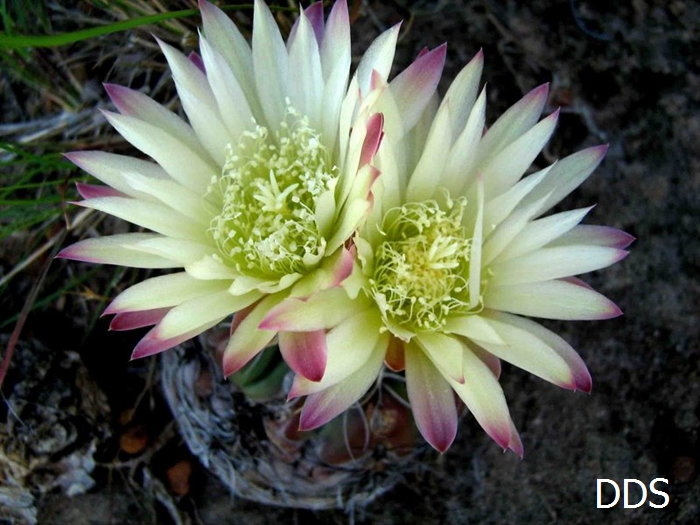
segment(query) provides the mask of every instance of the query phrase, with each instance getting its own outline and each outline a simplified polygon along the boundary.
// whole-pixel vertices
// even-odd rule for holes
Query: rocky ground
[[[25,398],[40,399],[34,407],[12,406],[1,414],[10,437],[33,449],[35,461],[29,466],[4,448],[6,498],[17,506],[38,509],[38,523],[53,524],[205,523],[210,524],[315,523],[398,524],[695,523],[700,517],[700,485],[698,481],[700,397],[700,242],[700,54],[700,4],[685,0],[596,3],[587,1],[443,0],[367,2],[353,28],[359,45],[381,30],[405,18],[397,60],[404,65],[425,45],[449,44],[446,83],[482,47],[486,57],[484,80],[488,84],[491,121],[525,92],[545,81],[552,85],[548,111],[563,108],[558,133],[546,152],[547,161],[594,144],[609,143],[609,154],[594,176],[562,205],[568,209],[598,203],[586,222],[618,227],[637,237],[626,260],[587,279],[622,308],[625,316],[599,323],[549,323],[582,354],[595,380],[592,395],[563,391],[512,367],[504,367],[502,383],[525,447],[525,459],[501,452],[468,415],[463,419],[455,445],[442,457],[428,456],[422,469],[367,506],[353,512],[293,510],[260,505],[231,497],[226,488],[188,454],[158,392],[155,361],[127,364],[136,336],[107,333],[105,322],[97,322],[85,336],[94,304],[68,308],[59,298],[30,315],[3,392],[6,397],[21,390]],[[670,483],[656,485],[671,498],[667,507],[596,509],[596,480],[635,478],[645,483],[663,477]],[[29,283],[15,284],[3,296],[3,315],[22,305],[11,298],[29,287],[38,270],[25,272]],[[7,465],[14,466],[14,479],[33,479],[30,489],[11,488]],[[0,498],[0,523],[23,523],[19,517],[11,518]],[[1,249],[4,269],[12,259],[10,246]],[[629,500],[636,502],[641,494],[636,487]],[[660,504],[664,498],[650,494],[649,501]],[[12,411],[21,411],[21,421],[13,419]],[[35,407],[61,408],[47,412]]]

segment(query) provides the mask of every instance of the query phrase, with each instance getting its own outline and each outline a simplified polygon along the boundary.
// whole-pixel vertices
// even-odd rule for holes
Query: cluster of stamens
[[[381,231],[384,240],[375,251],[374,276],[369,280],[370,292],[381,310],[384,317],[395,323],[417,331],[435,330],[444,327],[448,314],[469,311],[468,288],[469,256],[471,240],[466,237],[462,221],[466,200],[462,199],[457,201],[449,201],[444,211],[436,201],[407,204],[389,211],[384,219]]]
[[[309,127],[307,119],[288,106],[287,118],[281,123],[278,131],[272,135],[265,126],[256,125],[255,129],[244,133],[236,146],[227,148],[227,158],[220,177],[213,181],[211,191],[220,191],[223,203],[221,213],[212,220],[210,232],[220,251],[222,260],[242,274],[266,278],[277,278],[294,273],[305,273],[320,261],[324,254],[326,241],[318,230],[314,212],[318,197],[335,186],[338,170],[333,164],[326,147],[321,143],[319,134]]]

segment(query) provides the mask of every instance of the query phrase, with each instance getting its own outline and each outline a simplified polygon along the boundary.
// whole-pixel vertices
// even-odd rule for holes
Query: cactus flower
[[[301,11],[285,45],[271,12],[262,0],[255,1],[252,45],[248,44],[231,20],[211,2],[200,1],[203,29],[199,53],[186,56],[161,41],[188,123],[142,93],[112,84],[105,87],[119,113],[103,111],[109,123],[131,144],[156,162],[98,151],[76,151],[65,156],[106,185],[78,184],[82,206],[111,214],[148,231],[83,240],[61,251],[60,257],[101,264],[177,270],[136,284],[119,294],[104,312],[114,315],[110,328],[120,330],[154,326],[134,348],[133,359],[156,354],[190,339],[235,313],[231,336],[222,360],[227,375],[240,369],[277,336],[283,358],[296,373],[315,381],[324,375],[327,351],[324,331],[284,332],[257,329],[270,310],[288,298],[304,298],[320,290],[333,288],[351,273],[354,253],[347,242],[371,208],[371,187],[379,173],[371,163],[382,138],[383,116],[371,108],[376,100],[372,75],[389,75],[399,29],[396,25],[379,36],[367,50],[350,81],[351,46],[348,10],[345,0],[336,3],[325,21],[321,1]],[[411,94],[407,110],[418,116],[425,108],[440,76],[436,53],[421,57],[391,84],[398,93]]]
[[[460,72],[441,102],[428,107],[419,120],[404,117],[405,100],[376,72],[372,81],[382,93],[376,104],[384,113],[384,140],[374,162],[382,174],[373,189],[374,209],[353,239],[357,257],[354,271],[342,284],[345,293],[334,287],[305,300],[287,298],[274,307],[261,322],[262,329],[326,331],[327,364],[320,382],[296,374],[289,398],[306,397],[300,420],[301,428],[310,429],[326,423],[363,396],[388,370],[404,371],[408,396],[420,434],[438,451],[445,452],[456,436],[458,416],[457,395],[496,444],[521,456],[524,451],[498,380],[501,359],[568,390],[591,391],[591,377],[580,356],[560,337],[529,318],[596,320],[619,316],[618,307],[574,276],[607,267],[625,257],[632,237],[614,228],[579,224],[591,207],[544,215],[587,178],[605,156],[605,145],[585,149],[531,174],[528,170],[554,132],[558,111],[540,120],[549,90],[545,84],[528,93],[487,129],[485,125],[486,89],[478,90],[483,61],[481,52]]]

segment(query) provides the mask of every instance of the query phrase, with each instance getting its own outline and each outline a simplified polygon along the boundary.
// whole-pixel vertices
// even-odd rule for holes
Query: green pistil
[[[289,107],[287,118],[281,123],[279,131],[271,138],[267,128],[258,125],[253,131],[244,133],[236,148],[228,147],[227,158],[220,177],[213,183],[221,189],[223,204],[221,213],[212,220],[210,232],[220,250],[222,260],[244,275],[266,278],[277,278],[294,273],[305,273],[320,261],[324,254],[326,241],[319,233],[315,218],[316,203],[321,194],[334,187],[338,172],[317,133],[308,126],[308,120]]]
[[[447,211],[442,210],[436,201],[409,204],[390,210],[385,217],[382,228],[384,240],[375,251],[375,266],[373,278],[369,280],[371,293],[386,318],[397,324],[416,331],[430,331],[439,329],[445,325],[448,314],[468,312],[468,285],[470,241],[466,236],[462,221],[466,200],[462,199],[455,202],[448,199]]]

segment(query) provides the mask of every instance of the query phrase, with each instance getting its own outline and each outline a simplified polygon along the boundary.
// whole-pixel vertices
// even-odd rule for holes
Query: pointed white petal
[[[477,342],[482,341],[501,345],[506,344],[488,323],[478,315],[468,315],[464,316],[448,318],[445,328],[446,333],[453,333],[467,338]]]
[[[405,348],[407,392],[417,426],[420,432],[429,444],[442,453],[449,448],[455,438],[457,429],[457,414],[456,405],[452,389],[447,381],[421,349],[409,343]]]
[[[370,87],[372,72],[375,70],[386,80],[389,76],[394,57],[400,25],[399,23],[383,33],[373,41],[362,57],[356,71],[356,76],[359,88],[362,95],[366,94]]]
[[[321,426],[342,413],[363,396],[377,380],[382,367],[384,352],[381,344],[377,344],[368,359],[354,372],[344,380],[332,386],[317,393],[311,394],[306,400],[300,416],[300,429],[309,430]]]
[[[191,124],[203,146],[217,164],[222,165],[225,161],[226,146],[232,140],[222,122],[215,97],[203,72],[194,65],[186,56],[164,42],[158,42],[170,66],[180,100]]]
[[[203,37],[200,40],[200,47],[207,72],[207,78],[217,103],[219,112],[233,144],[239,140],[241,134],[252,126],[253,115],[245,94],[230,66],[214,47]]]
[[[482,245],[484,214],[484,186],[482,177],[480,175],[477,181],[477,213],[472,240],[470,255],[469,270],[469,308],[472,309],[478,305],[481,295],[481,277],[482,255]]]
[[[533,251],[546,245],[570,230],[580,222],[593,207],[591,207],[563,212],[531,222],[525,225],[515,238],[497,254],[499,262]],[[538,212],[541,208],[541,201],[536,201],[532,204]]]
[[[570,345],[560,337],[533,321],[509,314],[488,311],[486,318],[509,346],[483,345],[485,349],[506,361],[563,388],[590,392],[592,385],[591,377],[581,358]]]
[[[224,291],[228,286],[227,281],[201,281],[193,278],[184,272],[180,272],[156,277],[137,283],[118,295],[105,310],[105,314],[119,313],[127,311],[148,310],[175,306],[192,299]]]
[[[458,136],[462,131],[473,108],[479,89],[479,83],[484,64],[483,51],[480,50],[468,64],[464,67],[453,81],[445,95],[443,103],[449,103],[451,108],[450,111],[450,126],[453,136]]]
[[[552,166],[550,166],[524,178],[505,192],[491,199],[487,202],[484,214],[485,227],[490,231],[500,224],[523,200],[545,177]],[[488,185],[488,180],[484,182]]]
[[[576,275],[600,269],[612,265],[625,257],[629,252],[615,248],[576,245],[568,247],[546,247],[522,256],[505,261],[491,266],[492,275],[491,282],[495,285],[516,284],[543,281]]]
[[[409,130],[417,123],[427,105],[435,93],[444,66],[446,51],[446,45],[444,44],[421,56],[395,78],[391,82],[389,86],[393,98],[401,111],[401,117],[404,130]]]
[[[254,114],[262,116],[261,108],[257,99],[257,92],[255,87],[253,58],[249,44],[229,17],[222,11],[209,2],[200,1],[200,6],[205,36],[212,47],[216,49],[229,66],[242,90]]]
[[[169,134],[201,156],[206,156],[206,152],[202,147],[193,129],[178,116],[144,94],[119,85],[106,84],[105,88],[113,102],[121,114],[132,116],[156,126]]]
[[[544,212],[558,203],[585,180],[601,162],[607,150],[607,146],[595,146],[578,152],[557,161],[537,189],[525,198],[525,202],[529,203],[551,193],[549,197],[543,204],[539,214]]]
[[[323,78],[319,48],[312,26],[303,11],[298,18],[298,28],[296,37],[289,51],[289,70],[290,78],[289,91],[292,106],[308,117],[312,128],[320,130],[322,126],[321,109],[321,104],[323,92]]]
[[[541,205],[541,201],[537,201],[529,206],[519,206],[489,234],[484,245],[482,262],[482,266],[485,267],[495,260],[501,261],[506,258],[501,257],[501,253],[509,248],[511,244],[516,243],[527,235],[525,231],[529,223]]]
[[[128,182],[124,174],[135,173],[147,178],[157,180],[170,178],[163,168],[155,163],[127,156],[98,151],[76,151],[64,155],[69,160],[102,182],[125,194],[138,199],[155,202],[157,200],[151,194],[135,190]]]
[[[408,182],[406,193],[407,202],[426,200],[432,198],[438,186],[442,186],[442,181],[440,175],[443,171],[443,167],[449,153],[452,140],[450,122],[450,104],[443,104],[438,112],[432,125],[420,159]]]
[[[486,183],[486,195],[488,199],[505,191],[518,181],[536,158],[549,140],[554,131],[558,118],[559,110],[552,114],[534,126],[494,156],[490,162],[482,168]]]
[[[541,282],[499,286],[488,286],[484,298],[485,308],[534,317],[568,320],[597,320],[606,319],[618,316],[622,313],[617,306],[604,296],[589,288],[561,280],[553,280]]]
[[[276,131],[281,123],[286,112],[286,105],[285,100],[288,96],[289,62],[287,51],[276,23],[269,9],[262,0],[255,0],[253,36],[252,50],[254,63],[256,87],[268,127],[272,131]]]
[[[136,199],[121,197],[100,197],[76,203],[82,206],[101,211],[164,235],[179,238],[201,240],[206,238],[206,230],[183,215],[166,206],[157,203],[145,202]]]
[[[489,129],[484,137],[479,149],[477,166],[485,166],[491,159],[528,130],[538,121],[544,107],[548,93],[548,85],[545,84],[534,89],[504,113]]]
[[[485,123],[486,91],[484,87],[469,115],[465,126],[457,138],[448,156],[442,177],[443,184],[453,196],[460,194],[473,183],[478,172],[473,169],[476,161],[476,153],[482,137]]]
[[[510,448],[512,423],[505,397],[498,381],[489,368],[473,353],[467,348],[464,357],[464,372],[465,380],[463,384],[449,380],[450,385],[465,404],[482,427],[493,440],[504,449]]]
[[[415,339],[417,343],[444,377],[448,378],[460,383],[464,381],[463,368],[463,360],[464,346],[456,337],[435,332],[435,333],[425,332],[427,333],[419,333]]]
[[[124,138],[138,149],[151,157],[162,166],[169,175],[184,186],[203,195],[213,177],[219,175],[219,169],[210,158],[205,159],[171,135],[154,125],[134,117],[103,111],[104,115],[110,123]]]
[[[134,247],[141,241],[153,238],[163,238],[155,234],[145,233],[128,233],[115,235],[93,239],[86,239],[78,242],[62,250],[56,257],[102,264],[108,264],[138,268],[174,268],[180,266],[178,262],[170,258],[150,253],[146,253]]]
[[[634,242],[635,238],[627,233],[612,227],[592,225],[578,225],[554,241],[550,242],[549,246],[556,246],[589,245],[612,247],[621,249],[625,248]]]

